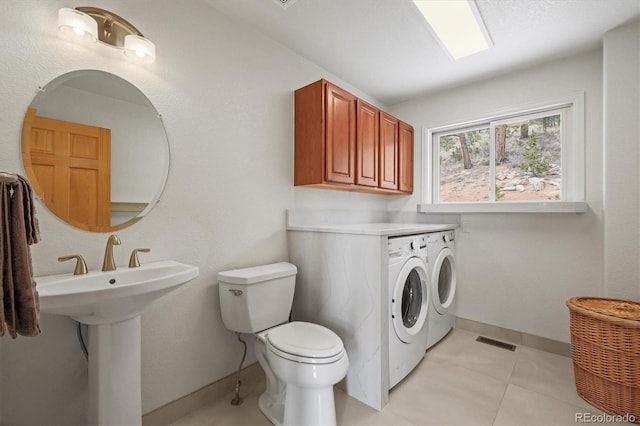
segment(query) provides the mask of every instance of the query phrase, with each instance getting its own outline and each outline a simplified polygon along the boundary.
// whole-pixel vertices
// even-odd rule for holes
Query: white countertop
[[[358,224],[322,225],[289,225],[286,230],[296,231],[336,233],[355,234],[360,234],[384,236],[408,235],[411,234],[435,232],[455,229],[459,226],[455,224],[427,224],[405,223],[360,223]]]

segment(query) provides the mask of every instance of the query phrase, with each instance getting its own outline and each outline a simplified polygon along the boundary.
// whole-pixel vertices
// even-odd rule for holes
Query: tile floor
[[[579,397],[575,390],[572,365],[570,358],[519,345],[514,352],[474,341],[478,334],[455,328],[447,337],[429,351],[414,371],[391,391],[389,403],[380,413],[350,397],[340,389],[335,390],[337,420],[339,425],[370,425],[391,426],[414,425],[508,425],[526,426],[577,425],[576,417],[578,413],[603,414]],[[174,422],[171,426],[218,425],[271,425],[257,407],[257,398],[264,388],[264,382],[243,384],[244,403],[239,406],[230,406],[231,395],[199,409]]]

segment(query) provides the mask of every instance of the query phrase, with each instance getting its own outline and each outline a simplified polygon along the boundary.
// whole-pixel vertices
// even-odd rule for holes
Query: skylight
[[[415,4],[432,28],[441,43],[455,60],[487,49],[492,46],[492,42],[481,18],[474,0],[414,0]]]

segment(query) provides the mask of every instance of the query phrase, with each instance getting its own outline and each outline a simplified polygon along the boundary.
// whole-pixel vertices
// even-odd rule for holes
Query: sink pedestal
[[[141,405],[141,317],[137,316],[131,319],[114,323],[89,325],[88,398],[88,425],[123,425],[132,426],[141,425],[142,418]]]

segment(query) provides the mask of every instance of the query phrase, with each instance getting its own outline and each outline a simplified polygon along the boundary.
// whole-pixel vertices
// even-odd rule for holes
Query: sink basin
[[[45,313],[69,316],[80,322],[87,324],[107,324],[126,320],[141,314],[151,303],[199,275],[199,267],[172,261],[149,262],[137,268],[122,267],[118,270],[106,272],[92,271],[83,275],[65,274],[35,277],[40,303],[40,310]]]

